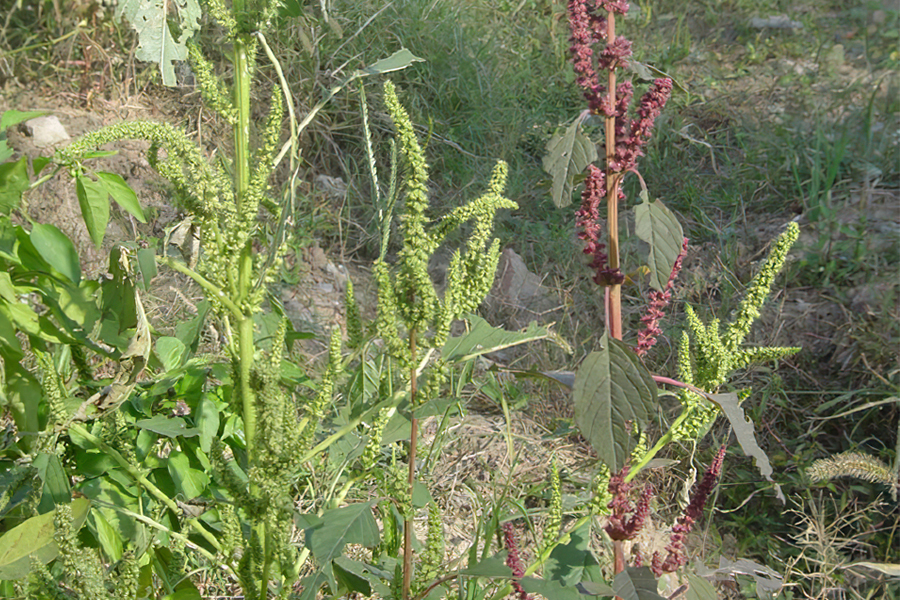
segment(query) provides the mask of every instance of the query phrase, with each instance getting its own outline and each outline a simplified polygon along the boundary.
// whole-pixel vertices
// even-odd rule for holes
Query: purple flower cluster
[[[653,494],[652,487],[648,485],[644,487],[637,505],[629,499],[629,494],[633,486],[625,480],[631,467],[626,465],[622,470],[610,477],[609,488],[612,499],[608,505],[611,513],[604,528],[612,540],[617,541],[632,539],[640,532],[649,513],[649,504]]]
[[[520,556],[514,528],[511,522],[507,522],[502,525],[504,537],[504,545],[507,551],[506,565],[511,569],[514,578],[521,578],[525,572],[525,568]],[[512,585],[519,600],[529,600],[530,596],[525,591],[517,579],[513,579]]]
[[[666,555],[664,559],[660,556],[658,552],[654,552],[651,564],[651,569],[657,576],[674,571],[688,562],[684,550],[684,545],[686,537],[690,532],[694,523],[701,518],[705,505],[720,475],[727,447],[723,445],[707,470],[692,496],[688,506],[673,528],[666,550]]]
[[[640,319],[645,328],[638,333],[638,340],[635,349],[636,354],[641,357],[655,344],[660,333],[659,321],[664,315],[664,310],[670,302],[675,280],[680,272],[683,260],[686,254],[688,246],[688,239],[684,237],[682,249],[675,261],[669,278],[665,287],[662,291],[654,290],[649,293],[650,300],[646,314]]]
[[[569,0],[568,8],[571,48],[576,79],[592,113],[612,120],[614,141],[605,176],[598,168],[591,166],[582,199],[582,207],[577,214],[579,235],[585,242],[585,253],[591,255],[595,282],[601,285],[618,285],[625,280],[620,270],[609,268],[604,245],[599,242],[599,204],[612,188],[616,190],[613,201],[617,202],[623,198],[617,185],[620,175],[636,168],[638,158],[643,155],[643,149],[652,134],[653,125],[672,92],[672,81],[665,77],[654,81],[642,98],[633,119],[628,117],[628,110],[632,102],[634,90],[629,80],[615,85],[615,71],[627,67],[632,53],[632,42],[623,37],[615,37],[613,15],[626,13],[630,5],[624,0]],[[606,73],[607,84],[601,83],[601,71]]]
[[[615,159],[610,167],[613,172],[625,172],[635,168],[639,157],[644,155],[643,148],[651,137],[654,124],[671,95],[672,87],[672,80],[667,78],[660,78],[655,80],[641,99],[635,118],[631,121],[626,134],[622,125],[623,134],[620,139],[617,122],[617,133]],[[617,110],[617,120],[623,117],[618,117],[619,112]],[[628,94],[629,101],[632,96]]]
[[[624,280],[624,275],[620,270],[608,268],[608,257],[605,250],[606,246],[600,240],[601,227],[600,222],[600,204],[606,193],[605,185],[606,181],[605,173],[594,165],[589,165],[587,176],[582,194],[582,203],[576,214],[576,227],[578,231],[578,237],[584,241],[584,247],[583,252],[591,257],[590,268],[595,271],[594,280],[599,285],[621,284]]]

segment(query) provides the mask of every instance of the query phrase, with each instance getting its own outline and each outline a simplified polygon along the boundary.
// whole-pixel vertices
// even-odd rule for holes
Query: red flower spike
[[[608,505],[611,513],[604,528],[612,540],[618,541],[632,539],[641,531],[649,513],[649,504],[653,494],[652,487],[648,485],[643,490],[637,506],[627,497],[633,486],[624,480],[631,468],[626,465],[622,470],[610,477],[609,488],[612,499]]]
[[[664,573],[672,572],[687,563],[687,558],[684,552],[684,544],[686,537],[692,529],[693,524],[701,518],[704,507],[720,475],[727,447],[723,445],[695,490],[687,507],[672,529],[669,542],[666,548],[666,560],[660,560],[658,553],[654,553],[652,568],[654,573],[658,576]]]
[[[506,522],[502,526],[504,537],[504,545],[507,551],[506,565],[511,569],[513,577],[520,578],[525,574],[525,568],[520,556],[514,528],[510,522]],[[530,597],[515,578],[511,584],[516,591],[516,594],[519,600],[530,600]]]
[[[644,329],[638,333],[638,339],[635,351],[639,357],[643,357],[649,349],[656,344],[657,338],[662,332],[659,326],[659,321],[664,315],[664,310],[670,302],[675,280],[680,272],[688,246],[688,239],[684,237],[682,249],[675,261],[669,278],[663,291],[653,290],[649,293],[650,301],[648,305],[646,314],[640,319],[644,325]]]

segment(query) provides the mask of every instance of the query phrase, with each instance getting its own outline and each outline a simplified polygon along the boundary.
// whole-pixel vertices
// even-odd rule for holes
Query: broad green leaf
[[[442,357],[449,362],[464,362],[480,356],[514,346],[542,339],[551,339],[558,341],[555,335],[549,329],[532,322],[525,331],[513,332],[491,326],[488,322],[476,315],[468,314],[464,317],[471,325],[470,331],[462,336],[449,338],[442,349]]]
[[[624,465],[634,446],[633,436],[626,428],[626,422],[633,422],[643,429],[657,404],[657,387],[651,375],[642,362],[625,344],[604,334],[600,341],[601,349],[588,355],[579,368],[575,377],[574,397],[576,425],[597,453],[600,459],[613,471],[619,471]]]
[[[200,337],[209,307],[209,302],[204,300],[197,304],[197,308],[198,314],[188,320],[178,324],[175,330],[175,335],[191,353],[196,352],[199,343]]]
[[[545,579],[555,580],[571,587],[585,579],[594,579],[594,577],[585,577],[585,571],[595,571],[599,564],[590,549],[591,522],[587,522],[578,530],[571,532],[571,540],[566,544],[560,544],[554,548],[544,566],[543,575]]]
[[[5,305],[12,320],[20,330],[30,335],[36,336],[40,336],[41,333],[38,314],[30,306],[22,302]]]
[[[76,179],[76,195],[78,199],[84,221],[94,245],[99,249],[102,244],[109,218],[109,193],[103,183],[94,181],[85,175],[78,175]]]
[[[31,465],[14,464],[5,471],[0,472],[0,490],[4,490],[4,496],[0,505],[0,520],[18,506],[39,496],[43,483],[39,477],[35,468]]]
[[[650,204],[646,192],[642,192],[641,197],[645,201],[635,207],[635,232],[638,237],[649,245],[648,265],[650,269],[650,282],[653,288],[660,291],[664,289],[668,281],[676,260],[682,249],[684,236],[682,228],[675,215],[658,199]]]
[[[12,322],[11,317],[3,303],[0,301],[0,354],[6,360],[17,362],[24,356],[20,342],[16,335],[16,330]]]
[[[777,498],[784,503],[785,498],[780,486],[771,478],[773,470],[766,454],[756,441],[753,423],[745,417],[743,410],[740,405],[740,401],[736,393],[712,394],[708,398],[720,407],[725,416],[729,420],[744,454],[754,458],[757,468],[766,480],[773,483]]]
[[[319,564],[325,565],[341,554],[345,544],[358,544],[368,548],[374,547],[380,540],[379,532],[377,524],[372,513],[372,502],[351,505],[344,507],[330,510],[323,514],[322,521],[317,525],[306,530],[306,545],[316,558]]]
[[[530,577],[524,577],[520,583],[523,589],[528,593],[537,594],[549,600],[586,600],[586,598],[594,597],[600,594],[588,594],[583,587],[579,585],[567,586],[561,582],[556,580],[549,580]]]
[[[86,161],[92,159],[103,158],[116,155],[119,152],[115,150],[94,150],[85,152],[82,156],[82,160]]]
[[[39,423],[39,405],[43,394],[41,385],[31,372],[16,362],[4,361],[5,387],[6,403],[12,413],[18,432],[35,435],[40,430]],[[31,436],[25,439],[30,440]]]
[[[200,445],[203,452],[209,453],[212,441],[217,437],[220,421],[218,408],[214,402],[208,397],[204,396],[201,400],[197,408],[197,414],[195,422],[200,433]]]
[[[180,436],[185,437],[193,437],[201,434],[201,430],[194,428],[188,428],[184,420],[179,417],[167,417],[163,415],[156,415],[153,417],[135,422],[135,426],[142,429],[145,429],[166,437],[172,438]]]
[[[188,587],[184,587],[174,592],[163,597],[162,600],[203,600],[203,597],[198,589],[194,585],[189,583]]]
[[[149,288],[151,280],[157,275],[157,267],[155,259],[155,250],[152,248],[143,248],[138,250],[137,254],[139,269],[145,290]]]
[[[667,600],[663,597],[657,593],[658,583],[649,567],[626,567],[626,569],[616,575],[613,585],[617,596],[623,600]]]
[[[30,240],[36,250],[43,260],[72,282],[78,284],[81,279],[81,274],[79,257],[74,245],[68,237],[52,224],[35,224],[31,232]]]
[[[100,317],[100,312],[95,303],[96,287],[96,282],[84,282],[78,287],[70,286],[60,289],[58,299],[59,310],[73,323],[65,324],[89,333],[93,330],[93,326]]]
[[[140,223],[146,223],[146,219],[139,201],[134,191],[119,174],[104,172],[96,172],[99,181],[103,184],[114,201],[122,208],[137,219]]]
[[[138,36],[138,47],[134,56],[139,60],[155,63],[159,66],[163,84],[167,86],[176,86],[176,81],[173,61],[184,61],[187,56],[186,42],[198,30],[201,11],[198,0],[173,0],[169,2],[149,2],[145,0],[120,0],[116,7],[116,19],[124,17],[136,31]],[[169,19],[175,19],[179,24],[180,35],[177,39],[169,25]]]
[[[18,208],[20,204],[23,192],[28,189],[30,183],[27,171],[27,160],[25,156],[18,161],[0,164],[0,215],[8,215],[14,210]]]
[[[11,126],[48,114],[46,111],[26,111],[8,110],[3,112],[0,118],[0,132],[4,131]]]
[[[355,577],[357,585],[360,580],[366,582],[370,588],[383,598],[391,597],[389,584],[393,576],[393,572],[371,565],[351,559],[345,556],[340,556],[334,559],[335,574],[340,582],[351,589],[350,582],[346,578],[345,574],[349,574]],[[364,594],[368,596],[373,593],[369,591]]]
[[[38,470],[40,476],[44,483],[44,490],[50,497],[55,505],[71,501],[71,490],[69,482],[58,455],[43,452],[38,454],[34,460],[34,465]]]
[[[543,160],[543,168],[552,178],[551,196],[555,205],[560,208],[567,206],[571,203],[572,193],[576,176],[580,175],[588,165],[598,158],[594,143],[582,132],[580,117],[568,127],[564,133],[556,132],[547,145],[547,153]]]
[[[466,568],[460,571],[460,575],[474,577],[507,578],[512,576],[512,572],[509,566],[507,566],[505,561],[506,555],[500,555],[488,557],[471,567]]]
[[[0,272],[0,297],[11,303],[19,302],[18,295],[22,293],[12,281],[8,272]]]
[[[176,485],[177,490],[183,494],[184,498],[189,499],[197,498],[202,495],[209,482],[208,476],[200,470],[190,467],[189,459],[187,455],[180,451],[172,451],[167,460],[168,471]]]
[[[32,168],[35,176],[38,176],[40,173],[53,160],[49,157],[35,157],[32,162]]]
[[[178,338],[164,336],[157,338],[155,346],[155,351],[166,372],[176,369],[181,366],[187,350],[184,343]]]
[[[712,583],[699,576],[690,574],[686,576],[688,585],[689,586],[685,596],[685,600],[718,600],[718,596],[715,588]]]
[[[101,512],[96,510],[91,513],[98,540],[106,556],[113,561],[117,561],[121,559],[123,552],[123,543],[122,539],[116,530],[106,519]]]
[[[29,519],[0,536],[0,580],[20,579],[28,574],[31,568],[31,561],[35,559],[46,565],[58,555],[58,548],[53,539],[55,510]],[[90,501],[84,498],[79,498],[72,501],[73,528],[76,532],[81,528],[88,513]]]

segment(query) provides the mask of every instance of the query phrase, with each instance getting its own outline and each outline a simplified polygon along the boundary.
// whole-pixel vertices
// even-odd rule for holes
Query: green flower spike
[[[713,319],[708,326],[704,325],[692,307],[686,306],[686,314],[689,331],[684,333],[679,349],[678,369],[681,380],[710,393],[715,393],[735,370],[763,362],[780,359],[796,353],[801,348],[789,347],[768,347],[744,348],[740,347],[755,320],[759,317],[761,308],[769,294],[775,278],[783,266],[788,252],[799,235],[798,225],[792,222],[776,241],[763,266],[751,282],[733,322],[721,333],[719,319]],[[672,440],[694,440],[705,431],[718,412],[717,408],[689,390],[681,390],[679,397],[687,412],[672,431]],[[694,352],[693,363],[690,356],[692,348]]]
[[[509,168],[501,161],[495,167],[487,192],[475,200],[456,208],[431,226],[426,214],[429,208],[428,191],[428,166],[408,114],[399,101],[393,84],[388,81],[384,87],[384,101],[395,127],[404,171],[405,206],[400,225],[403,241],[395,277],[382,259],[375,263],[374,275],[379,291],[378,317],[376,323],[377,332],[384,340],[391,354],[406,364],[410,359],[401,328],[418,331],[420,346],[439,347],[445,343],[451,322],[476,309],[490,289],[499,256],[499,241],[491,239],[496,210],[517,208],[516,204],[502,196]],[[473,222],[473,230],[467,239],[464,252],[457,250],[451,259],[447,277],[448,285],[442,299],[438,297],[427,271],[428,259],[449,234],[465,222]],[[423,336],[429,329],[433,331],[430,340]]]
[[[551,497],[549,511],[543,534],[543,549],[547,550],[558,541],[562,523],[562,494],[560,476],[557,462],[555,457],[551,464]]]

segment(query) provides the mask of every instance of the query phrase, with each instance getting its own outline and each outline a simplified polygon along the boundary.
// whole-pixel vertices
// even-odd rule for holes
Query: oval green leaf
[[[109,194],[118,205],[142,223],[146,223],[146,218],[136,194],[120,175],[114,173],[104,172],[96,172],[98,179],[106,188]]]
[[[600,459],[613,471],[619,471],[628,459],[634,446],[634,438],[626,427],[628,421],[644,427],[657,403],[657,388],[651,374],[634,352],[621,341],[609,338],[605,333],[601,340],[601,350],[590,353],[576,372],[574,390],[575,424],[597,453]]]
[[[46,565],[58,555],[58,548],[53,538],[55,529],[54,524],[55,510],[31,518],[10,530],[0,537],[0,580],[13,580],[25,577],[31,569],[31,560],[35,559]],[[90,506],[90,501],[85,498],[74,499],[71,504],[73,519],[73,530],[78,531],[83,524]]]
[[[84,175],[79,175],[76,179],[76,193],[82,213],[83,219],[88,230],[90,236],[95,245],[99,249],[102,243],[109,217],[109,193],[105,185],[101,182],[96,182]]]
[[[74,283],[80,283],[81,275],[79,256],[72,241],[61,231],[53,225],[47,224],[35,224],[30,235],[30,241],[40,256],[57,271]]]

